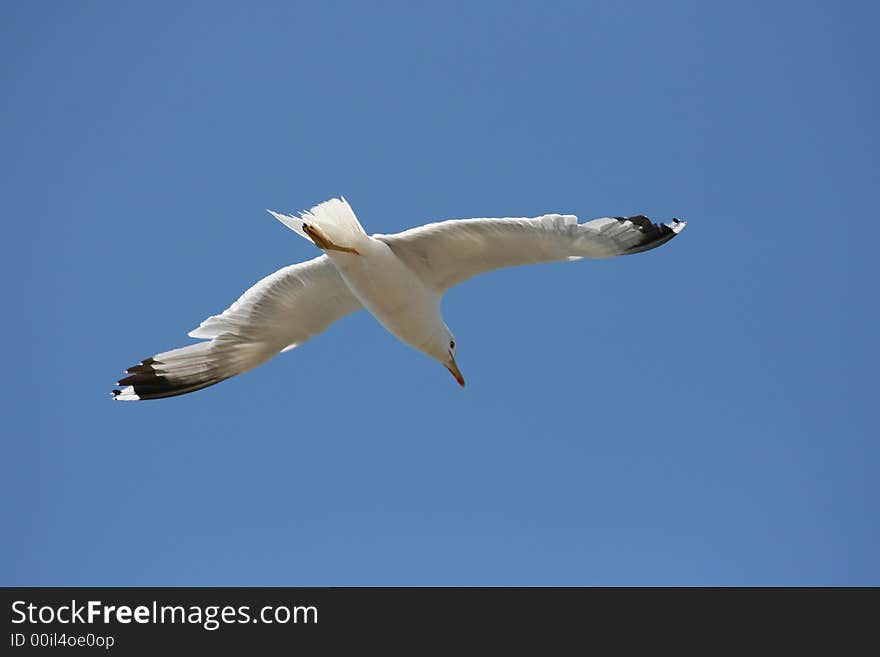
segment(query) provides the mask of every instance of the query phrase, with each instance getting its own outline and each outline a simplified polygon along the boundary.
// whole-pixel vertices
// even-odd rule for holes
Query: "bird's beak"
[[[452,358],[451,363],[446,365],[447,369],[449,370],[456,380],[461,387],[465,387],[465,381],[463,376],[458,368],[454,358]]]

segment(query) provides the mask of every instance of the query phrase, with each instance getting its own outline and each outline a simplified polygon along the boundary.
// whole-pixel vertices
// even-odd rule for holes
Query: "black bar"
[[[306,649],[310,654],[354,649],[357,654],[373,654],[377,649],[397,647],[419,654],[440,647],[464,655],[480,649],[497,650],[531,646],[540,651],[589,651],[597,647],[637,649],[694,645],[710,649],[733,645],[758,649],[775,641],[778,646],[818,645],[823,639],[838,649],[872,636],[880,596],[877,589],[663,589],[501,588],[5,588],[3,594],[5,626],[4,655],[36,650],[80,654],[84,651],[123,654],[225,651],[284,650],[287,654]]]

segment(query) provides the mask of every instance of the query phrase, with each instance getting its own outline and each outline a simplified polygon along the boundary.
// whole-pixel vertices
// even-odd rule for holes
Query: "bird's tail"
[[[268,210],[270,214],[304,238],[314,243],[315,241],[309,233],[309,228],[317,228],[320,235],[336,245],[354,247],[367,236],[349,204],[344,198],[333,198],[317,205],[308,211],[300,213],[300,218],[292,215],[285,215]]]
[[[245,342],[229,336],[220,336],[215,339],[157,354],[127,369],[128,376],[117,382],[121,389],[114,389],[112,393],[116,400],[125,401],[155,399],[180,395],[213,385],[230,377],[256,367],[278,353],[278,348],[257,342]]]

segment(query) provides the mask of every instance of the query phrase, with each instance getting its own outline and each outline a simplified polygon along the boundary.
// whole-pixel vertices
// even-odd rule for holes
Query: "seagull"
[[[655,224],[644,215],[600,218],[580,224],[574,215],[549,214],[532,218],[485,218],[448,220],[419,226],[394,234],[367,235],[346,199],[334,197],[297,216],[268,211],[275,218],[324,252],[319,257],[283,268],[257,282],[221,314],[209,317],[187,335],[203,341],[157,354],[127,369],[112,397],[121,401],[160,399],[200,390],[258,366],[278,354],[294,349],[350,313],[366,308],[397,339],[439,361],[463,388],[466,382],[456,361],[456,340],[440,314],[440,301],[447,290],[473,276],[500,268],[529,264],[635,254],[655,248],[673,239],[687,223],[673,218],[670,223]]]

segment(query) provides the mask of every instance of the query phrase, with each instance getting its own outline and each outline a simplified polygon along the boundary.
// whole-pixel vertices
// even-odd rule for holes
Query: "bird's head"
[[[461,387],[465,387],[465,381],[456,363],[455,357],[456,347],[456,341],[450,330],[444,325],[443,330],[437,334],[425,351],[430,356],[446,367],[457,381]]]

